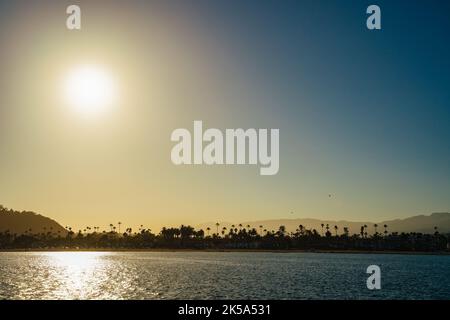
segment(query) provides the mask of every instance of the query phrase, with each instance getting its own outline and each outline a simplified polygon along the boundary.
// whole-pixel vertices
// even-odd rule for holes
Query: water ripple
[[[388,255],[372,254],[267,253],[186,252],[28,252],[24,253],[0,253],[0,299],[450,299],[450,256]],[[366,267],[377,263],[382,269],[382,290],[369,291],[364,284],[367,278]]]

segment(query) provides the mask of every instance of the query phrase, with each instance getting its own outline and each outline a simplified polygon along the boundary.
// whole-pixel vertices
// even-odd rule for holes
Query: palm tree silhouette
[[[278,231],[281,236],[284,236],[286,232],[286,227],[283,225],[282,224],[279,228],[279,231]]]
[[[303,225],[299,225],[299,232],[301,236],[302,234],[303,236],[304,232],[305,227]]]
[[[217,221],[216,226],[216,230],[217,232],[216,233],[218,237],[219,235],[218,229],[220,225]]]
[[[322,230],[322,237],[324,234],[324,229],[323,231],[324,227],[324,225],[322,222],[321,226]]]
[[[336,238],[338,234],[337,235],[338,227],[337,225],[334,226],[335,232]]]
[[[345,236],[348,237],[349,235],[349,228],[347,227],[345,227],[343,228]]]
[[[118,227],[119,233],[120,235],[120,231],[121,225],[123,223],[119,222],[118,222]]]
[[[376,236],[378,234],[377,229],[378,225],[376,224],[374,224],[375,234]]]

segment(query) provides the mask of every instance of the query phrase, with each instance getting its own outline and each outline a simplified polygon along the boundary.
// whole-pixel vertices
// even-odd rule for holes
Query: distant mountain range
[[[25,211],[19,212],[11,209],[7,209],[0,205],[0,232],[4,232],[8,231],[12,234],[22,234],[28,232],[35,234],[38,233],[44,233],[51,232],[55,234],[65,235],[67,232],[62,226],[55,221],[47,217],[37,214],[33,212]]]
[[[437,226],[440,233],[450,233],[450,213],[446,212],[441,213],[433,213],[430,215],[420,215],[402,219],[389,220],[378,222],[372,222],[366,221],[360,222],[340,220],[341,221],[312,219],[308,218],[302,219],[287,219],[265,220],[234,223],[235,227],[239,228],[238,223],[242,224],[242,228],[247,228],[248,225],[260,231],[259,225],[262,225],[264,229],[277,231],[281,225],[285,226],[288,232],[294,232],[301,224],[307,229],[316,229],[319,233],[323,231],[321,224],[329,225],[331,231],[334,235],[334,226],[338,226],[338,234],[343,233],[343,227],[349,228],[350,234],[359,234],[361,226],[368,225],[367,232],[370,234],[374,233],[374,223],[378,225],[377,231],[383,233],[384,231],[384,225],[387,225],[387,229],[389,233],[394,232],[409,232],[434,233],[434,227]],[[211,222],[198,225],[197,228],[205,229],[210,226],[212,232],[216,232],[215,222]],[[233,223],[226,222],[220,222],[219,232],[225,226],[228,230]]]

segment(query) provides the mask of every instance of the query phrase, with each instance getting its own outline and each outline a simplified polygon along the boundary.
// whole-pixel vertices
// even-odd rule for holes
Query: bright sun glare
[[[74,110],[83,114],[90,115],[98,114],[104,112],[114,103],[116,96],[116,90],[113,78],[108,72],[101,68],[94,66],[82,66],[72,70],[67,76],[65,83],[65,98],[70,105]]]

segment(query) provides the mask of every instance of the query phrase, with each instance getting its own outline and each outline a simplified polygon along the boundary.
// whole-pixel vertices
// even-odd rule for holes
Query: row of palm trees
[[[232,225],[228,228],[224,226],[220,230],[220,223],[215,223],[215,233],[211,233],[211,227],[206,228],[206,233],[203,229],[197,230],[190,226],[181,226],[177,228],[164,228],[157,234],[141,225],[138,232],[133,232],[132,228],[126,228],[122,234],[117,231],[122,231],[122,223],[117,229],[113,224],[109,225],[111,231],[100,231],[100,227],[88,227],[75,233],[69,226],[65,235],[59,231],[55,233],[51,229],[44,232],[34,233],[31,229],[23,234],[12,234],[8,231],[0,232],[0,248],[59,248],[63,247],[76,248],[209,248],[225,249],[230,248],[271,249],[298,249],[313,250],[317,249],[394,250],[412,250],[427,251],[446,250],[449,243],[449,235],[440,235],[436,226],[434,235],[415,233],[388,233],[387,226],[384,226],[384,236],[376,230],[374,234],[368,235],[367,226],[361,226],[361,234],[350,235],[347,227],[343,227],[344,234],[338,235],[339,228],[324,224],[320,233],[315,229],[307,229],[304,225],[299,225],[295,232],[287,232],[286,227],[281,225],[277,230],[266,230],[263,225],[258,225],[259,231],[249,225]]]
[[[286,226],[280,226],[278,230],[268,230],[262,225],[258,226],[259,231],[250,225],[236,224],[238,225],[233,224],[228,228],[224,226],[219,230],[220,224],[218,221],[215,225],[215,233],[211,233],[212,227],[206,227],[206,237],[211,237],[218,238],[236,235],[243,233],[247,234],[263,236],[271,234],[279,234],[283,236],[287,235],[292,237],[309,235],[314,234],[318,234],[315,229],[309,230],[304,226],[300,224],[294,232],[286,233]],[[111,223],[109,225],[109,233],[118,235],[119,236],[131,236],[133,233],[133,229],[128,226],[122,234],[121,230],[122,222],[118,221],[117,225],[118,227]],[[332,237],[333,235],[331,231],[334,229],[334,236],[339,237],[338,232],[339,228],[336,224],[332,227],[328,224],[321,223],[321,237]],[[97,234],[101,233],[106,234],[105,230],[100,232],[100,226],[87,226],[83,229],[78,230],[77,234]],[[388,229],[388,225],[384,224],[382,234],[378,232],[379,224],[373,224],[374,232],[371,236],[378,237],[382,236],[387,237],[389,234]],[[52,227],[47,228],[43,226],[43,231],[36,233],[39,234],[49,236],[62,236],[61,230],[54,232]],[[360,227],[359,238],[369,238],[368,226],[365,224]],[[345,226],[342,228],[343,232],[341,236],[349,237],[350,235],[349,228]],[[140,225],[138,232],[134,232],[135,235],[142,232],[142,231],[151,232],[151,229],[145,229],[143,225]],[[72,235],[75,233],[71,226],[66,226],[65,228],[67,232],[66,234]],[[25,231],[25,235],[33,235],[33,229],[30,228]],[[434,228],[435,234],[439,233],[436,225]],[[169,230],[169,229],[163,227],[162,231]],[[169,228],[173,230],[177,228]],[[203,230],[200,231],[204,234]]]
[[[331,234],[330,230],[331,228],[329,224],[322,223],[321,226],[322,232],[322,236],[330,236]],[[360,236],[367,238],[368,234],[368,227],[365,223],[365,225],[361,226]],[[237,231],[241,231],[244,227],[242,224],[238,224],[238,229],[235,224],[231,225],[231,230]],[[297,233],[304,234],[306,230],[305,226],[299,224],[298,229],[295,230]],[[259,234],[262,235],[266,234],[271,231],[264,229],[263,225],[259,225]],[[219,230],[220,224],[218,221],[215,225],[216,229],[215,235],[220,237]],[[384,230],[383,234],[388,236],[388,224],[383,225]],[[378,224],[374,224],[374,235],[379,235],[378,230]],[[349,235],[349,227],[343,227],[344,235]],[[228,227],[222,227],[221,231],[222,237],[226,232]],[[338,236],[338,231],[339,227],[336,225],[334,225],[335,236]],[[208,237],[209,236],[211,229],[210,227],[206,227]],[[247,225],[247,230],[251,229],[251,225]],[[281,225],[281,229],[285,229],[285,227]],[[437,231],[437,227],[434,227],[435,231]],[[271,232],[273,233],[276,231],[272,230]],[[326,232],[323,231],[325,227]]]
[[[206,236],[222,237],[226,236],[228,229],[230,233],[238,233],[244,230],[252,233],[257,232],[255,228],[248,224],[244,226],[242,223],[237,225],[233,224],[228,228],[224,226],[219,230],[220,224],[218,221],[215,225],[215,233],[211,233],[212,227],[206,227]],[[327,237],[333,236],[330,230],[334,230],[334,237],[339,237],[338,232],[339,228],[336,224],[332,227],[328,224],[321,223],[321,235]],[[379,236],[383,235],[386,237],[389,233],[387,224],[383,224],[383,232],[382,234],[378,232],[379,224],[373,224],[374,231],[373,236]],[[109,225],[110,233],[116,233],[122,236],[121,229],[122,222],[117,222],[118,227],[111,223]],[[82,230],[79,230],[78,233],[93,233],[100,233],[100,227],[96,226],[92,227],[88,226]],[[289,234],[290,236],[294,236],[295,234],[304,235],[307,231],[306,227],[300,224],[297,229]],[[369,236],[368,225],[365,224],[360,227],[359,237],[366,238]],[[265,229],[263,225],[258,226],[260,237],[270,233],[274,234],[277,231]],[[342,236],[350,236],[349,228],[345,226],[342,228],[343,232]],[[131,235],[133,230],[134,229],[128,227],[125,230],[124,234]],[[286,230],[285,226],[280,226],[279,230],[284,235],[286,235]],[[66,226],[65,228],[69,233],[73,232],[72,227]],[[151,231],[151,229],[144,229],[144,225],[140,225],[139,232],[143,230],[147,230]],[[436,234],[439,227],[435,226],[434,229]],[[29,229],[29,233],[31,234],[32,229]],[[44,233],[47,233],[44,226]],[[52,229],[50,226],[50,232]],[[107,231],[103,231],[104,234]]]

